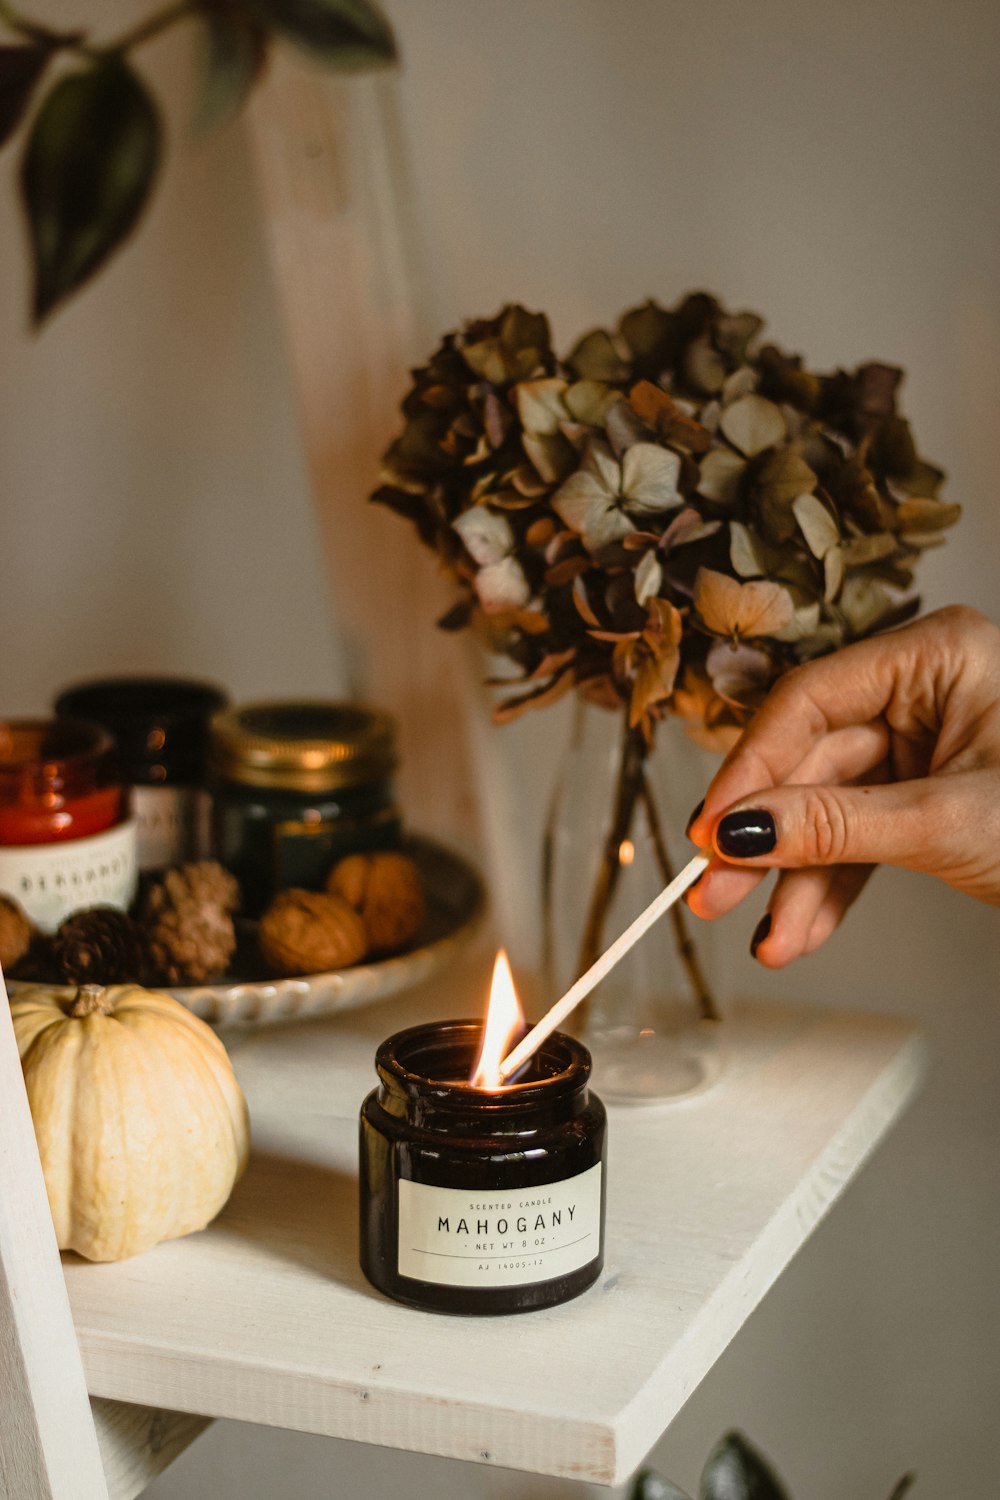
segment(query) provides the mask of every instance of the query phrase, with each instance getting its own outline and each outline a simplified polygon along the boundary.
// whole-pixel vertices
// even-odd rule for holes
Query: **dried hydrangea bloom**
[[[778,675],[796,663],[904,620],[919,607],[912,589],[914,564],[961,512],[937,497],[943,473],[918,455],[908,424],[896,409],[901,371],[878,363],[826,374],[805,370],[801,358],[759,342],[763,321],[753,313],[729,313],[710,295],[695,292],[669,310],[651,301],[625,312],[614,330],[593,330],[561,360],[554,352],[547,319],[515,305],[448,335],[415,380],[403,404],[405,427],[385,456],[382,485],[373,497],[411,520],[456,583],[460,598],[441,623],[450,629],[471,625],[514,663],[524,684],[497,707],[500,722],[576,690],[592,703],[623,708],[648,744],[656,721],[675,712],[698,741],[725,748]]]

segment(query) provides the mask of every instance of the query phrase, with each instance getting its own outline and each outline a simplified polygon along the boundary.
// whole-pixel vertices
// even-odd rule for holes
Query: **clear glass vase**
[[[657,895],[693,852],[682,837],[687,815],[700,794],[684,763],[687,744],[670,724],[660,726],[660,742],[651,748],[619,715],[582,703],[576,706],[568,747],[557,773],[543,844],[544,971],[551,995],[561,994]],[[694,920],[680,902],[636,944],[578,1011],[571,1029],[589,1045],[595,1060],[595,1087],[606,1099],[646,1104],[687,1096],[712,1082],[721,1068],[719,1013],[691,927]]]

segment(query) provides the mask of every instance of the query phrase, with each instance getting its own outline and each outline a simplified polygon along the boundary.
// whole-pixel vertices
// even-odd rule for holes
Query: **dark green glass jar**
[[[388,714],[357,704],[328,701],[278,701],[239,706],[216,715],[211,722],[210,770],[213,792],[213,840],[215,856],[238,876],[247,915],[259,915],[277,890],[292,886],[319,890],[333,862],[351,852],[399,847],[401,826],[391,778],[397,761],[395,724]]]

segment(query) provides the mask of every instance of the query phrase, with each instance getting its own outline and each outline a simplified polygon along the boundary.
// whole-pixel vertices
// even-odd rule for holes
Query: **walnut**
[[[8,971],[25,956],[32,942],[34,931],[32,924],[16,900],[9,896],[0,893],[0,967]]]
[[[427,910],[422,877],[414,861],[405,855],[389,852],[348,855],[333,868],[327,878],[326,887],[328,891],[343,898],[359,915],[364,923],[371,948],[378,950],[395,950],[414,938],[422,925]]]
[[[279,893],[260,919],[258,930],[258,945],[264,961],[276,973],[286,975],[308,974],[346,967],[362,959],[368,948],[367,934],[362,920],[347,902],[334,895],[292,888]]]

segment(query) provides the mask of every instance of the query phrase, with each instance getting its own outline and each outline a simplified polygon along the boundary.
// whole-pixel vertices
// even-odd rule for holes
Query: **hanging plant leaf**
[[[701,1480],[701,1500],[789,1500],[784,1487],[765,1461],[740,1433],[733,1432],[724,1437],[710,1456]]]
[[[629,1500],[690,1500],[686,1493],[680,1490],[670,1481],[655,1471],[647,1470],[640,1472],[634,1482]]]
[[[0,147],[7,143],[21,122],[30,102],[34,89],[42,74],[51,54],[49,48],[30,46],[0,46]]]
[[[261,74],[267,57],[268,37],[264,29],[240,11],[222,6],[208,10],[205,17],[205,51],[203,67],[203,83],[196,118],[197,128],[212,131],[241,108]]]
[[[392,30],[388,22],[369,0],[246,0],[247,9],[265,26],[281,34],[328,65],[348,70],[361,69],[396,61],[396,46]]]
[[[158,112],[147,90],[120,57],[108,56],[87,69],[64,76],[48,94],[32,126],[21,172],[21,189],[30,228],[35,273],[34,320],[39,324],[58,304],[89,279],[124,240],[140,216],[153,184],[161,156],[161,127]]]

